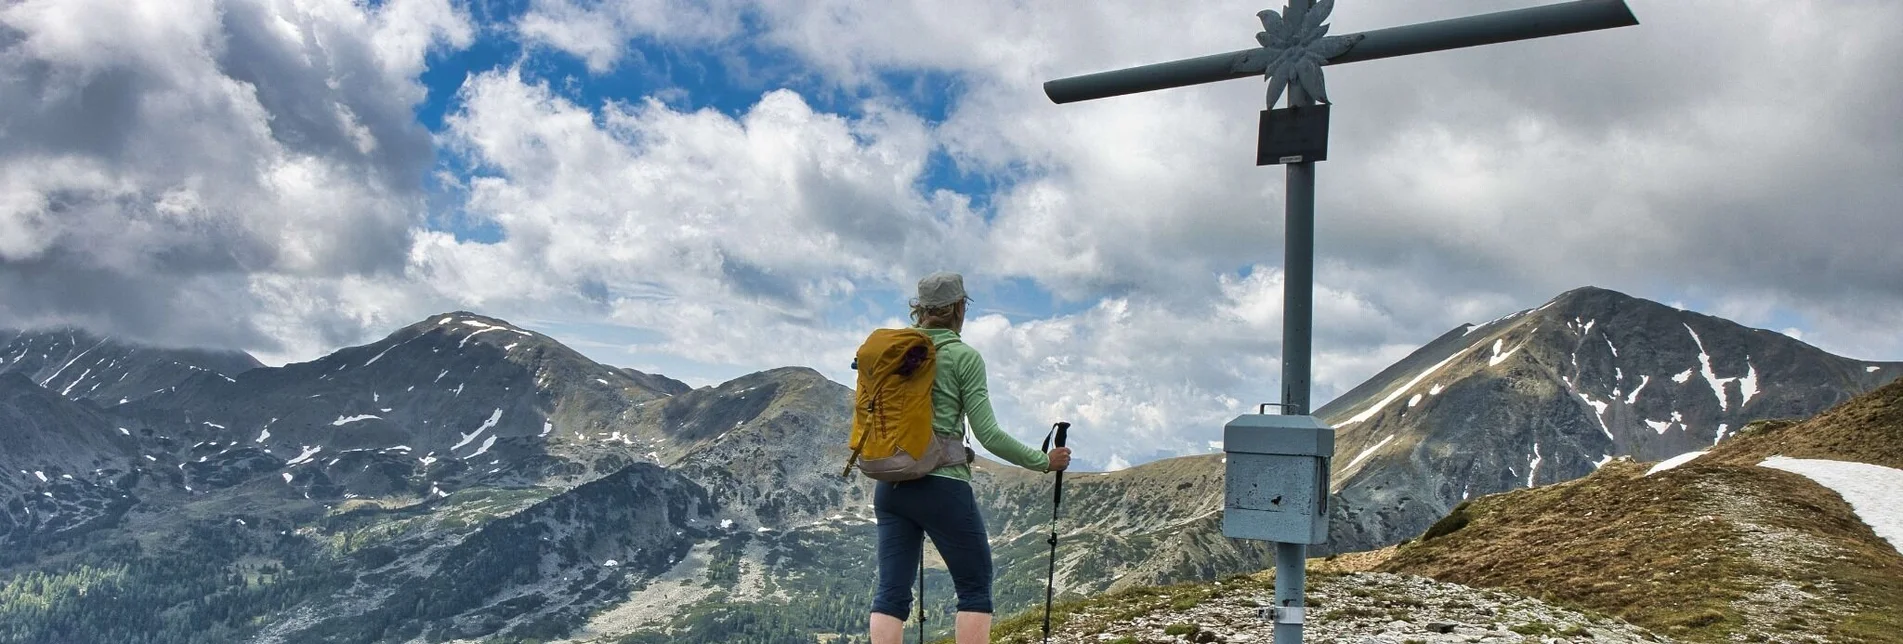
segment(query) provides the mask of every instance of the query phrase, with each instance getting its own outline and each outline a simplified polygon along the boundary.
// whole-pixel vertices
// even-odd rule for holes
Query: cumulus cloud
[[[270,345],[273,339],[248,322],[256,309],[242,287],[251,275],[339,276],[401,269],[408,251],[410,231],[420,219],[420,177],[433,158],[428,135],[409,110],[424,94],[414,79],[430,46],[467,44],[469,28],[444,0],[397,0],[370,11],[347,1],[292,3],[216,2],[97,2],[60,0],[11,3],[0,11],[0,208],[0,321],[18,324],[83,323],[107,331],[177,343]]]
[[[1883,35],[1903,24],[1903,11],[1878,3],[1791,4],[1766,1],[1711,6],[1635,1],[1642,26],[1353,65],[1329,74],[1337,99],[1333,157],[1321,172],[1321,253],[1345,266],[1426,271],[1443,276],[1432,288],[1471,300],[1505,294],[1530,302],[1583,283],[1714,300],[1731,291],[1767,289],[1812,317],[1854,320],[1873,295],[1892,311],[1903,296],[1894,279],[1903,262],[1887,241],[1901,232],[1890,210],[1901,188],[1886,179],[1903,168],[1892,131],[1903,83],[1883,70],[1900,45]],[[1193,275],[1278,258],[1280,177],[1251,166],[1250,131],[1261,87],[1247,80],[1066,106],[1050,106],[1035,84],[1060,76],[1247,47],[1255,5],[1224,3],[1185,13],[1169,2],[1122,5],[894,2],[869,5],[816,1],[722,4],[724,12],[762,16],[749,39],[778,44],[841,84],[865,83],[878,72],[930,71],[954,74],[962,91],[937,134],[954,157],[976,171],[1020,171],[997,198],[995,271],[1033,277],[1064,296],[1084,299],[1135,288],[1177,294]],[[1333,16],[1337,33],[1513,8],[1518,2],[1347,4]]]
[[[724,40],[739,33],[742,7],[727,3],[686,0],[610,0],[604,1],[536,0],[529,11],[517,19],[516,27],[526,42],[571,54],[583,59],[592,72],[605,72],[616,67],[628,51],[629,41],[634,38],[648,38],[676,45],[705,44]]]
[[[963,199],[917,188],[932,143],[927,126],[914,115],[872,104],[858,118],[818,113],[791,91],[772,91],[737,119],[712,110],[678,111],[656,100],[591,108],[573,104],[515,69],[477,75],[463,89],[463,108],[449,118],[445,134],[451,148],[479,167],[468,186],[467,213],[499,227],[506,240],[499,244],[456,243],[438,235],[419,243],[415,270],[437,288],[477,301],[524,302],[570,293],[616,320],[668,332],[684,357],[721,363],[791,357],[773,348],[777,331],[813,331],[829,308],[866,287],[897,285],[929,266],[969,264],[983,223]],[[733,337],[736,325],[758,338],[758,343]]]

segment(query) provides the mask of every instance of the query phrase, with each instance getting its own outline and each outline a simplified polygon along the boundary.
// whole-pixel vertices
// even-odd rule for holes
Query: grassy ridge
[[[1755,465],[1773,454],[1903,466],[1903,381],[1867,393],[1805,422],[1760,422],[1706,456],[1673,470],[1646,477],[1648,465],[1617,460],[1589,477],[1562,484],[1483,497],[1458,506],[1417,541],[1402,545],[1378,570],[1411,573],[1469,585],[1510,589],[1553,602],[1604,612],[1691,641],[1778,640],[1812,637],[1834,642],[1903,642],[1903,556],[1866,526],[1840,496],[1802,476]]]

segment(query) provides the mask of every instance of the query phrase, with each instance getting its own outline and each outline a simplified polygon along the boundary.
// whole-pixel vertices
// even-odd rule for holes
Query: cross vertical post
[[[1311,364],[1314,233],[1314,205],[1315,161],[1306,159],[1285,165],[1285,247],[1283,291],[1284,307],[1281,378],[1284,413],[1309,415]],[[1299,616],[1305,607],[1306,544],[1276,541],[1274,604],[1278,613],[1272,626],[1273,644],[1302,644],[1304,626],[1300,619],[1285,618],[1292,607]],[[1290,0],[1282,18],[1287,21],[1299,23],[1304,20],[1314,0]],[[1313,105],[1314,101],[1298,83],[1291,83],[1288,89],[1288,107],[1297,108]]]
[[[1224,536],[1276,543],[1275,605],[1267,613],[1273,620],[1273,644],[1300,644],[1304,621],[1305,559],[1308,545],[1326,543],[1330,470],[1334,447],[1334,430],[1310,415],[1313,296],[1315,162],[1326,158],[1327,99],[1322,70],[1323,66],[1628,26],[1639,24],[1623,0],[1580,0],[1329,37],[1325,22],[1336,0],[1290,0],[1281,14],[1268,9],[1257,14],[1263,25],[1257,48],[1051,80],[1043,85],[1048,98],[1058,104],[1255,76],[1267,76],[1267,110],[1263,114],[1257,165],[1286,164],[1283,351],[1281,368],[1283,416],[1266,415],[1266,403],[1257,414],[1242,416],[1224,427],[1225,483]],[[1273,109],[1287,90],[1288,110]]]

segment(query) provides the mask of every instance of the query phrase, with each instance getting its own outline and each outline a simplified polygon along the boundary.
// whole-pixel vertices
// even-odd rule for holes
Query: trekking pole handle
[[[1063,447],[1065,444],[1070,423],[1061,421],[1054,424],[1052,433],[1047,435],[1042,444],[1041,451],[1049,452],[1053,445],[1052,440],[1054,434],[1056,447]]]

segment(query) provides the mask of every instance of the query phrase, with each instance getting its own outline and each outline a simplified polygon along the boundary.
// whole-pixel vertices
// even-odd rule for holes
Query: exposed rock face
[[[1333,482],[1338,496],[1328,552],[1366,550],[1413,537],[1464,498],[1579,478],[1617,455],[1653,461],[1712,446],[1757,419],[1807,416],[1903,375],[1903,364],[1866,362],[1835,356],[1787,336],[1591,287],[1572,290],[1545,304],[1483,325],[1456,328],[1316,412],[1338,430]]]
[[[123,342],[72,328],[26,332],[0,329],[0,374],[17,373],[67,398],[91,400],[104,407],[159,394],[199,374],[233,377],[262,365],[253,357],[242,352],[155,348]]]
[[[138,458],[134,439],[118,431],[110,420],[90,404],[68,400],[16,373],[0,373],[0,478],[0,553],[0,566],[40,542],[81,537],[86,532],[111,525],[133,502],[125,488],[137,480],[130,463]]]
[[[190,461],[204,456],[221,463],[241,448],[254,448],[282,461],[291,486],[321,478],[334,483],[320,491],[329,495],[427,494],[484,482],[516,485],[548,479],[586,481],[640,459],[636,431],[617,431],[622,415],[640,404],[665,397],[667,393],[648,388],[621,370],[599,365],[551,339],[492,318],[457,312],[414,324],[372,344],[344,349],[315,361],[247,371],[234,378],[194,377],[172,391],[130,403],[115,411],[157,431],[191,443],[205,442],[218,448],[207,454],[186,454]]]

